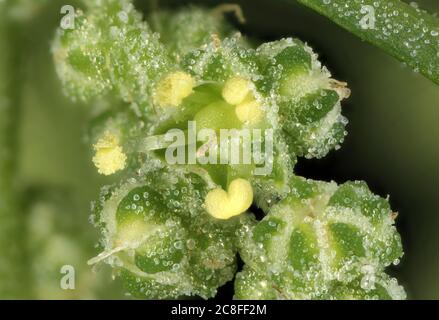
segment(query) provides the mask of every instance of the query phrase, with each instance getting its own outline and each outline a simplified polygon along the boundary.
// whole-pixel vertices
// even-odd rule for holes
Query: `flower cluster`
[[[195,295],[205,298],[213,297],[220,286],[233,279],[237,268],[236,259],[238,252],[246,264],[236,278],[236,298],[318,299],[325,298],[404,298],[403,289],[383,271],[385,267],[398,261],[402,253],[400,239],[393,225],[393,215],[386,200],[372,195],[364,183],[337,184],[309,181],[295,176],[293,170],[297,157],[321,158],[344,142],[346,119],[341,114],[341,101],[350,95],[345,83],[334,80],[309,46],[296,39],[289,38],[262,44],[256,48],[221,17],[221,7],[213,11],[192,7],[177,12],[160,10],[147,17],[148,25],[129,0],[87,1],[86,13],[78,11],[74,30],[59,30],[53,45],[55,65],[67,95],[75,99],[92,102],[94,119],[90,123],[88,138],[95,153],[92,161],[102,175],[119,175],[121,182],[103,188],[100,199],[94,205],[93,221],[102,233],[102,251],[91,263],[104,261],[110,264],[134,297],[167,298]],[[261,145],[255,156],[259,161],[233,163],[223,160],[219,150],[222,130],[259,130],[260,136],[251,136],[249,142],[241,136],[234,142],[244,151],[248,146]],[[174,129],[198,137],[192,145],[185,140],[169,142],[169,135]],[[169,163],[169,149],[184,153],[184,163]],[[253,203],[267,214],[258,222],[250,212]],[[272,169],[262,175],[257,173],[261,163]]]

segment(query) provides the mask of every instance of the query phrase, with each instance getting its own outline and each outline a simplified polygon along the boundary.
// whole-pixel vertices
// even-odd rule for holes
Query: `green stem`
[[[316,11],[362,39],[380,48],[439,85],[439,19],[419,9],[398,0],[296,0],[300,3]],[[375,19],[375,27],[371,29],[366,29],[365,24],[370,26],[371,20],[367,21],[365,17],[371,9]],[[366,24],[359,23],[363,20]]]
[[[18,26],[6,17],[4,7],[0,5],[0,51],[0,253],[0,299],[23,298],[27,297],[26,289],[27,283],[24,243],[25,239],[23,235],[24,218],[19,206],[18,194],[15,183],[17,144],[17,125],[19,114],[19,70],[20,42]]]

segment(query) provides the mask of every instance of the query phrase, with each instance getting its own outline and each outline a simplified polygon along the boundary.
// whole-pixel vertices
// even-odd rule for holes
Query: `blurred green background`
[[[296,172],[307,177],[340,182],[356,179],[366,180],[374,192],[384,196],[389,195],[393,209],[399,212],[397,223],[404,244],[405,254],[400,265],[393,268],[392,272],[406,288],[410,299],[439,299],[439,87],[367,43],[363,42],[326,19],[292,1],[274,0],[242,0],[233,2],[241,5],[247,20],[245,25],[238,25],[231,14],[230,18],[243,33],[262,40],[273,40],[289,36],[297,37],[305,41],[318,52],[322,61],[337,79],[348,82],[353,94],[344,106],[344,114],[349,119],[348,136],[341,149],[320,160],[300,160]],[[27,229],[31,231],[26,239],[28,251],[25,258],[33,271],[28,297],[39,298],[123,298],[123,293],[107,271],[92,274],[85,262],[96,253],[97,233],[88,222],[90,201],[97,198],[100,186],[110,181],[99,176],[91,163],[91,152],[83,142],[87,106],[72,103],[63,96],[60,83],[55,74],[50,51],[50,44],[61,18],[60,9],[65,1],[52,0],[40,7],[36,1],[32,18],[22,25],[20,46],[22,54],[20,66],[17,70],[17,86],[21,93],[18,117],[18,188],[25,191],[21,206]],[[59,290],[59,266],[65,264],[76,265],[77,289],[71,292]],[[160,7],[176,6],[193,3],[215,6],[223,1],[156,1]],[[416,3],[432,12],[439,13],[439,0],[423,0]],[[137,1],[137,6],[146,12],[150,8],[151,1]],[[68,1],[71,5],[81,7],[76,1]],[[61,244],[57,247],[50,246],[56,240]]]

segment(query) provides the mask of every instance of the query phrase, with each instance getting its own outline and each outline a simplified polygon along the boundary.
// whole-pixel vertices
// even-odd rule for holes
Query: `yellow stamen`
[[[263,111],[258,101],[257,101],[253,99],[249,101],[245,101],[240,104],[236,106],[235,112],[239,120],[244,123],[255,124],[259,122],[262,118],[263,114]]]
[[[161,107],[175,107],[181,104],[182,100],[191,94],[196,83],[195,79],[190,75],[186,73],[181,71],[177,71],[168,75],[164,78],[158,83],[154,93],[153,99],[155,104]]]
[[[119,142],[117,137],[107,132],[94,146],[96,153],[92,160],[94,164],[98,169],[98,173],[105,175],[110,175],[116,172],[125,168],[127,156],[123,152],[122,147],[119,146]]]
[[[237,105],[243,102],[246,97],[250,91],[249,81],[241,77],[233,77],[226,81],[222,93],[224,100],[228,103],[232,105]]]
[[[227,192],[220,188],[212,189],[207,195],[205,201],[205,207],[209,214],[218,219],[228,219],[234,216],[236,216],[246,211],[251,205],[253,201],[253,191],[251,185],[246,179],[239,178],[232,181],[230,184]]]

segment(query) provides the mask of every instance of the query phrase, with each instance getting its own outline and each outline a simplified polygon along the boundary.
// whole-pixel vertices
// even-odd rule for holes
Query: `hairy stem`
[[[296,0],[300,3],[316,11],[362,39],[380,48],[439,85],[439,19],[418,8],[398,0]]]
[[[23,230],[24,223],[22,213],[19,207],[19,201],[15,184],[17,141],[17,127],[19,100],[19,90],[17,86],[20,82],[18,71],[19,70],[20,42],[18,38],[19,30],[15,23],[6,17],[6,10],[2,10],[0,16],[0,222],[0,298],[26,298],[26,270]]]

